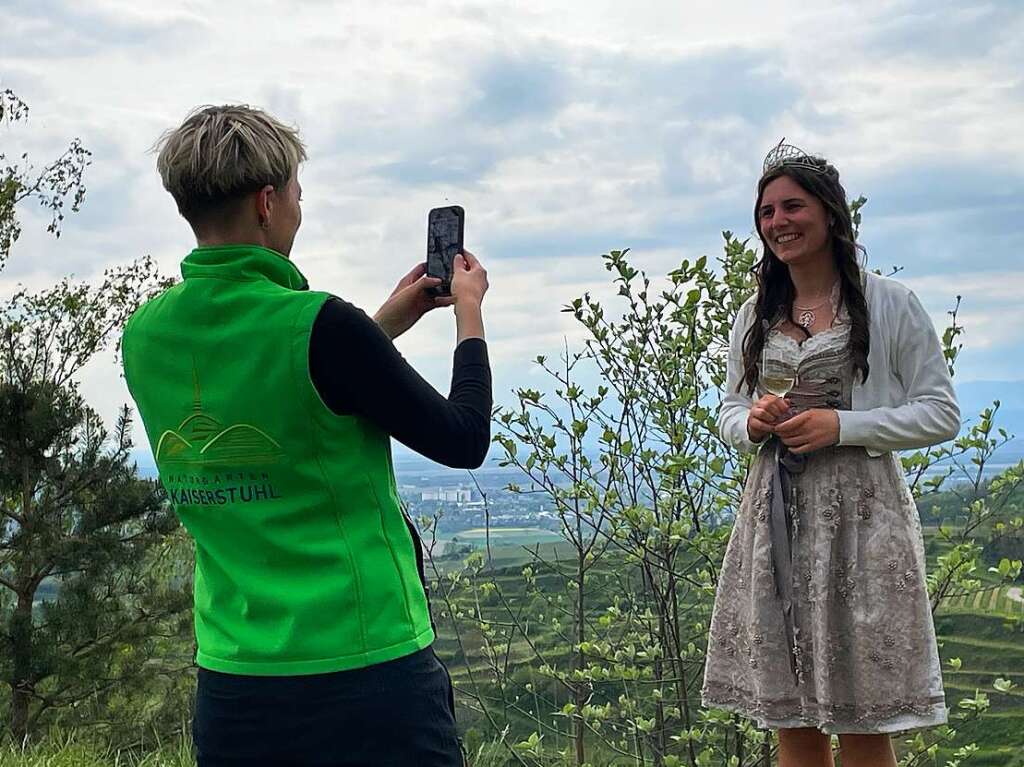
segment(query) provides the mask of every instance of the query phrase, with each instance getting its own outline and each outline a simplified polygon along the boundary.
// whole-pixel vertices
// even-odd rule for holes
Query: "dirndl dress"
[[[774,436],[764,443],[752,464],[720,572],[710,629],[702,695],[703,706],[738,712],[765,728],[815,727],[826,733],[888,733],[939,725],[948,719],[925,572],[925,554],[918,513],[897,457],[891,453],[872,458],[862,447],[834,446],[801,456],[790,454]],[[798,411],[809,408],[851,409],[854,374],[848,345],[849,323],[843,323],[799,343],[775,330],[765,343],[788,345],[799,360],[797,385],[787,397]]]

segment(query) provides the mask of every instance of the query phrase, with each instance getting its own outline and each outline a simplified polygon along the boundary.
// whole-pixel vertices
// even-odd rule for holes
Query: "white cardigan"
[[[840,428],[839,445],[864,447],[870,456],[878,456],[890,451],[921,448],[953,439],[960,430],[960,413],[950,376],[934,326],[915,294],[909,288],[894,280],[865,271],[863,275],[869,316],[870,346],[868,360],[870,371],[865,384],[857,374],[852,391],[852,411],[838,411]],[[755,296],[740,308],[732,330],[727,368],[727,387],[718,418],[720,436],[726,443],[746,452],[756,451],[760,445],[750,441],[745,424],[754,399],[746,394],[746,386],[737,391],[743,373],[742,344],[744,336],[753,319]]]

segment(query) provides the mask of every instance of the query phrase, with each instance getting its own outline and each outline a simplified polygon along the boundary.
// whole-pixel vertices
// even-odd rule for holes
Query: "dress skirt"
[[[770,526],[772,487],[778,444],[770,440],[754,459],[722,565],[711,624],[702,696],[704,706],[731,710],[753,719],[763,728],[815,727],[826,733],[888,733],[942,724],[948,719],[925,574],[924,546],[917,510],[895,455],[870,457],[862,447],[834,446],[807,455],[802,471],[792,476],[788,499],[791,563],[786,574],[791,585],[790,627],[775,580]]]

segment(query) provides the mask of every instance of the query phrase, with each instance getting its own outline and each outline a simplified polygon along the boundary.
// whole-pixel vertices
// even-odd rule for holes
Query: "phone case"
[[[458,205],[432,209],[428,215],[427,258],[427,276],[442,278],[442,284],[431,291],[435,295],[450,295],[454,257],[462,251],[464,234],[464,210]]]

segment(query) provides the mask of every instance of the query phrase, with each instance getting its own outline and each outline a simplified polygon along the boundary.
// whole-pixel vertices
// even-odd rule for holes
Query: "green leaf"
[[[993,688],[1002,693],[1007,693],[1016,686],[1014,683],[1009,680],[1002,678],[997,678],[993,683]]]

